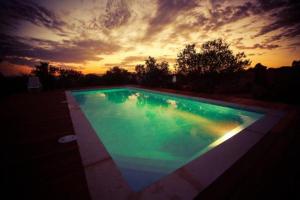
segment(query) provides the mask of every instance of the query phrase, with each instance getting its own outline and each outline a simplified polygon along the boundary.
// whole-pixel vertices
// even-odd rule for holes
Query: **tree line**
[[[176,59],[175,71],[171,73],[168,62],[164,61],[158,63],[153,57],[149,57],[145,62],[145,64],[140,64],[135,67],[136,76],[138,83],[146,85],[155,86],[165,86],[170,84],[170,78],[167,78],[172,74],[177,76],[178,81],[182,84],[186,84],[200,78],[208,75],[240,72],[241,71],[251,64],[250,60],[246,59],[246,55],[242,52],[234,54],[230,48],[230,45],[221,39],[219,39],[206,42],[202,45],[198,52],[195,44],[190,44],[186,45],[184,49],[179,52]]]
[[[139,64],[135,66],[135,71],[131,72],[119,66],[112,67],[104,75],[88,74],[85,75],[79,71],[69,68],[53,66],[46,62],[42,62],[33,69],[32,74],[39,77],[45,90],[50,90],[56,88],[68,88],[85,86],[108,85],[135,84],[143,85],[153,87],[158,87],[171,88],[181,90],[188,90],[200,92],[235,94],[248,94],[255,98],[271,100],[276,100],[288,102],[295,102],[300,99],[294,95],[292,88],[300,86],[300,61],[294,60],[291,67],[284,67],[277,69],[268,68],[260,63],[256,64],[254,68],[247,68],[252,63],[246,56],[244,52],[233,53],[228,43],[221,39],[204,42],[197,50],[196,44],[188,44],[177,54],[176,63],[173,70],[171,70],[169,63],[165,61],[158,62],[154,57],[149,56],[143,64]],[[4,78],[0,73],[0,82],[10,82],[11,88],[2,88],[5,90],[16,90],[21,91],[26,89],[26,78]],[[7,83],[0,83],[2,85]]]

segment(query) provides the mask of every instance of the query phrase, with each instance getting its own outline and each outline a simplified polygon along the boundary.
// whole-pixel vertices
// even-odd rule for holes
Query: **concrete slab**
[[[106,159],[106,158],[110,157],[109,153],[108,153],[98,137],[90,124],[77,104],[73,96],[68,92],[66,94],[69,105],[70,113],[73,124],[74,129],[76,134],[78,138],[78,144],[80,149],[80,153],[82,158],[83,166],[87,166],[100,160]]]
[[[153,184],[142,192],[139,199],[144,200],[148,200],[159,199],[163,200],[182,199],[193,199],[198,193],[198,189],[186,180],[178,173],[172,173],[172,174],[167,177],[168,178],[163,178],[162,180]]]
[[[254,123],[245,129],[247,130],[259,133],[264,135],[276,124],[280,121],[281,117],[281,116],[270,114],[268,114],[263,117],[263,118],[259,120],[255,123]]]
[[[97,200],[102,200],[123,199],[127,199],[131,191],[129,187],[123,179],[119,171],[111,159],[108,159],[85,168],[85,172],[87,180],[90,193],[92,199]]]
[[[257,133],[245,130],[240,133],[236,134],[234,137],[227,140],[220,145],[212,149],[195,160],[187,164],[182,168],[190,174],[205,188],[208,186],[227,170],[253,146],[262,138]]]

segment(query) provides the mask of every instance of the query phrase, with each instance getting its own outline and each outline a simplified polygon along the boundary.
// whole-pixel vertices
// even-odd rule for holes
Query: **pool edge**
[[[187,95],[169,92],[165,92],[130,86],[124,86],[122,87],[106,87],[91,89],[82,89],[86,90],[108,89],[115,88],[128,88],[149,91],[177,96],[181,96],[210,103],[237,108],[245,110],[260,112],[264,112],[265,116],[258,120],[254,123],[231,138],[207,152],[201,156],[182,167],[139,192],[145,198],[153,195],[152,192],[158,185],[165,187],[165,192],[175,192],[184,199],[194,197],[210,185],[236,162],[242,157],[256,144],[264,137],[266,133],[274,127],[286,113],[272,109],[261,108],[254,106],[249,106],[223,101],[197,97],[192,97]],[[97,136],[93,129],[89,124],[84,126],[89,127],[82,130],[78,129],[78,123],[82,124],[89,123],[88,121],[78,107],[77,103],[71,94],[71,91],[66,91],[67,100],[69,105],[69,109],[75,133],[80,135],[85,134],[85,136],[92,137]],[[91,155],[95,152],[85,153],[81,153],[86,151],[88,152],[98,148],[104,149],[109,158],[105,159],[111,159],[100,140],[93,144],[89,144],[88,148],[84,147],[80,143],[84,143],[79,136],[80,154],[81,154],[84,166],[87,166],[86,160],[95,160],[96,165],[98,159],[84,158],[84,156]],[[92,199],[96,199],[98,196],[95,190],[95,180],[89,180],[90,174],[89,169],[85,167],[86,175]],[[133,197],[137,194],[130,189],[124,179],[122,185],[121,189],[125,199],[128,195]],[[120,181],[122,181],[119,177],[116,178]],[[71,90],[74,91],[83,91],[81,90]],[[111,169],[118,170],[117,168]],[[111,173],[116,174],[116,172]]]

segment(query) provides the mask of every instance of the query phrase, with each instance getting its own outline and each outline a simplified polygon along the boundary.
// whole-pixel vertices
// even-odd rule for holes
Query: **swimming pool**
[[[262,112],[258,112],[229,106],[219,105],[213,102],[209,102],[177,95],[162,93],[148,90],[133,88],[112,88],[110,89],[103,89],[79,91],[71,91],[73,96],[101,142],[105,147],[128,184],[135,191],[139,191],[156,181],[171,173],[214,148],[260,119],[266,115]]]

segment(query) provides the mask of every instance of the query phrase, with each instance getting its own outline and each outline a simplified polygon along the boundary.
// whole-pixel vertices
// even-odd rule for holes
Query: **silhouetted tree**
[[[218,39],[206,42],[201,46],[200,51],[196,51],[195,44],[186,45],[184,49],[177,55],[177,71],[178,81],[185,89],[198,90],[204,92],[213,92],[215,88],[220,84],[226,79],[233,83],[238,81],[239,77],[239,73],[236,72],[241,72],[246,66],[250,65],[250,60],[248,60],[243,52],[241,52],[234,54],[230,48],[230,45],[221,39]]]
[[[146,65],[145,71],[146,73],[150,73],[158,70],[158,67],[156,59],[153,57],[149,56],[148,59],[145,60],[145,67]]]
[[[103,83],[103,79],[102,76],[100,76],[96,74],[90,73],[92,74],[87,74],[84,76],[83,83],[86,85],[99,85]]]
[[[300,60],[294,60],[292,63],[292,67],[300,67]]]
[[[255,98],[259,98],[260,99],[264,98],[268,95],[268,91],[267,86],[268,88],[267,79],[267,67],[261,64],[262,63],[257,63],[253,69],[254,75],[254,82],[252,88],[252,94]]]
[[[46,62],[42,62],[38,65],[36,65],[34,70],[32,70],[32,74],[38,76],[43,84],[43,88],[50,89],[57,87],[67,87],[78,86],[81,82],[79,81],[83,80],[84,76],[81,71],[73,70],[75,69],[69,69],[60,67],[53,66]]]
[[[156,59],[154,57],[150,57],[149,55],[148,59],[145,60],[145,79],[144,79],[146,84],[149,85],[155,86],[158,85],[158,81],[159,77],[157,76],[161,75],[159,73],[158,65]]]
[[[253,71],[254,69],[254,82],[257,84],[262,85],[266,85],[267,83],[267,67],[261,64],[262,63],[257,63],[254,68]]]
[[[64,69],[62,68],[58,70],[59,72],[59,77],[62,78],[73,80],[80,80],[78,79],[82,78],[83,75],[81,71],[79,71],[71,69]]]
[[[233,53],[229,48],[231,46],[225,42],[221,39],[218,39],[216,40],[209,41],[203,44],[201,48],[201,62],[204,68],[203,72],[218,72],[216,73],[225,72],[234,72],[242,70],[244,67],[250,64],[250,60],[244,60],[242,59],[246,57],[244,53],[239,53],[235,55]]]
[[[35,66],[35,68],[31,73],[39,77],[42,84],[45,89],[53,88],[55,76],[56,72],[57,74],[58,68],[54,66],[50,66],[48,62],[40,62],[40,64]]]
[[[112,84],[123,84],[130,83],[132,78],[131,73],[129,72],[125,69],[121,68],[117,66],[115,66],[106,72],[103,76],[103,78],[107,83]]]
[[[177,59],[178,72],[184,74],[192,74],[196,73],[200,74],[215,73],[222,73],[227,72],[227,73],[240,71],[250,64],[250,60],[246,59],[246,55],[242,52],[238,52],[235,56],[230,48],[229,49],[230,45],[221,39],[205,42],[201,47],[200,53],[195,50],[195,44],[188,45],[178,54]]]
[[[152,86],[162,86],[166,84],[167,84],[169,77],[169,66],[168,62],[164,61],[160,63],[157,63],[156,59],[153,57],[147,57],[149,58],[145,60],[145,67],[142,65],[137,65],[136,68],[136,73],[139,78],[141,78],[143,84],[149,85]]]
[[[72,69],[60,68],[58,71],[58,76],[61,88],[62,87],[71,87],[78,86],[80,82],[84,77],[84,76],[81,71],[79,71]]]
[[[49,72],[48,70],[49,68],[49,63],[45,62],[40,62],[40,64],[35,66],[35,69],[32,70],[32,74],[37,75],[35,76],[41,77],[48,76]]]
[[[177,73],[179,74],[186,75],[195,71],[197,71],[200,66],[200,57],[199,53],[197,53],[195,48],[195,44],[187,44],[184,49],[177,55],[177,60],[176,58],[177,64]]]
[[[160,72],[161,75],[164,76],[168,76],[170,72],[169,70],[169,66],[168,62],[164,61],[162,61],[159,65],[158,63],[158,68]]]
[[[145,72],[146,73],[144,65],[140,64],[139,64],[135,66],[136,78],[137,82],[140,84],[142,83],[145,76]]]
[[[262,63],[257,63],[254,68],[254,70],[264,70],[264,71],[268,68],[266,66],[261,64]]]

